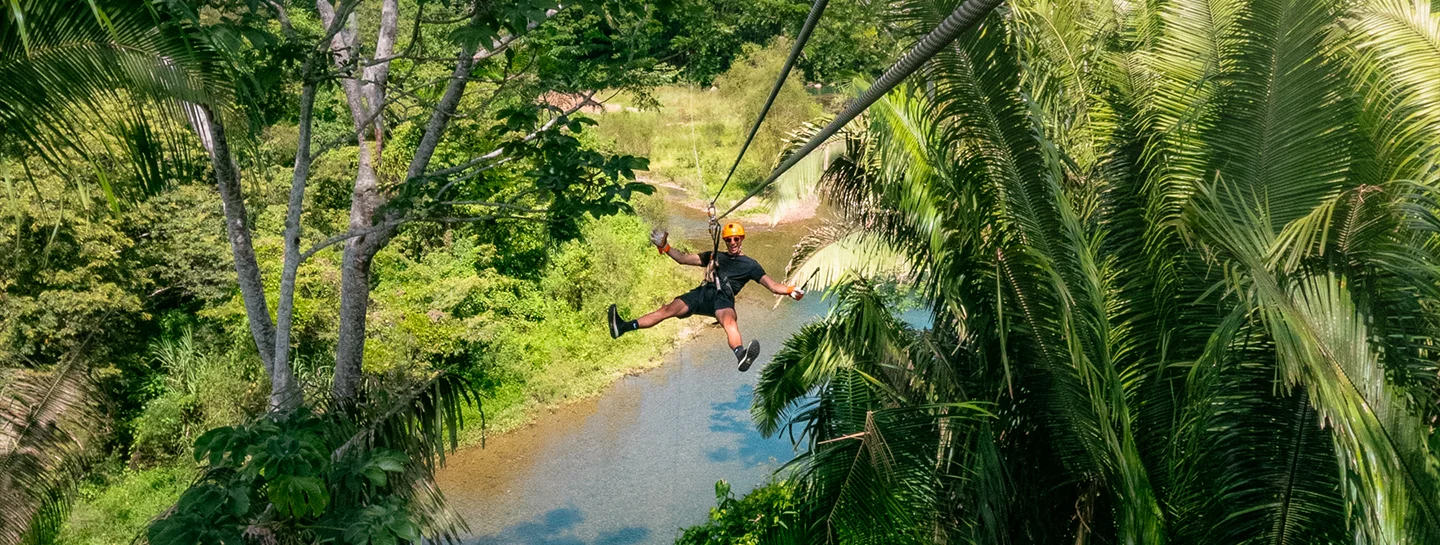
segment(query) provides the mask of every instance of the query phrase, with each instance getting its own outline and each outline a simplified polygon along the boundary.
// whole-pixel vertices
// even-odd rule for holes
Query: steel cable
[[[714,217],[714,223],[727,216],[772,183],[807,155],[813,151],[885,94],[897,86],[961,34],[975,25],[1004,0],[966,0],[951,13],[937,28],[927,35],[908,51],[848,107],[819,132],[813,136],[798,150],[787,157],[770,175],[767,179],[720,215]]]

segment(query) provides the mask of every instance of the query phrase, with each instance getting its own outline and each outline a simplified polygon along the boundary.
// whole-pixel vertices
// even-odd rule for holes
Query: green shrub
[[[238,423],[263,409],[265,401],[258,371],[246,359],[207,352],[193,329],[187,327],[177,335],[159,340],[151,345],[149,354],[162,372],[154,388],[160,394],[145,404],[143,411],[133,422],[134,433],[133,460],[138,463],[151,464],[169,459],[188,451],[197,436],[210,428]]]
[[[177,392],[168,392],[148,402],[142,413],[133,423],[134,431],[133,459],[138,463],[149,465],[159,461],[170,459],[184,452],[193,439],[197,422],[198,404],[194,395]]]
[[[86,484],[82,486],[70,516],[60,536],[59,543],[66,545],[112,545],[129,543],[144,531],[150,520],[171,506],[195,477],[195,471],[187,466],[168,466],[136,471],[124,471],[108,482]]]
[[[672,321],[644,333],[611,340],[604,319],[606,308],[614,302],[625,316],[635,316],[652,310],[687,289],[695,278],[669,259],[656,253],[647,241],[651,225],[637,216],[625,215],[590,221],[583,227],[583,239],[567,242],[551,253],[545,273],[537,282],[511,283],[508,297],[489,298],[491,319],[471,318],[469,335],[485,345],[478,363],[487,383],[486,411],[492,425],[502,430],[524,421],[533,405],[546,405],[597,393],[612,381],[615,375],[657,357],[672,345],[679,323]]]
[[[721,184],[773,84],[775,75],[788,53],[789,42],[779,38],[766,47],[746,46],[742,57],[732,64],[729,70],[716,79],[714,89],[680,86],[659,88],[652,93],[660,106],[659,111],[621,111],[598,114],[596,132],[613,142],[617,151],[650,157],[649,177],[675,183],[692,191],[713,192]],[[740,195],[762,179],[777,162],[786,134],[805,122],[815,120],[822,112],[818,102],[806,92],[797,71],[786,82],[727,190],[731,197]]]
[[[733,497],[729,483],[721,479],[715,486],[717,505],[710,510],[710,520],[703,524],[684,529],[682,535],[675,541],[676,545],[756,545],[782,531],[792,530],[795,519],[795,490],[793,484],[786,480],[773,480],[758,487],[739,499]]]

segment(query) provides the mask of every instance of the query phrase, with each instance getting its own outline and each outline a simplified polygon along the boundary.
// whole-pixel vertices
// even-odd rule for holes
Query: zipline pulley
[[[708,264],[706,264],[704,278],[706,283],[715,283],[718,289],[718,281],[715,275],[715,269],[718,260],[716,258],[719,254],[719,247],[721,235],[721,228],[716,213],[716,209],[713,201],[707,207],[708,223],[708,227],[712,240],[712,249],[711,258]]]

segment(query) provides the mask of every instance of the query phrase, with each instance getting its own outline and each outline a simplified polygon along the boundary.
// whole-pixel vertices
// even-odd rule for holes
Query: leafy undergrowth
[[[794,529],[795,489],[789,480],[773,480],[760,486],[738,499],[733,496],[728,482],[721,480],[715,484],[717,506],[710,509],[710,520],[703,524],[684,529],[682,535],[676,540],[675,545],[755,545],[769,541]]]
[[[377,258],[377,276],[383,279],[372,293],[373,307],[365,365],[372,374],[446,366],[472,376],[482,396],[488,434],[500,433],[526,423],[540,408],[597,394],[622,375],[653,367],[693,321],[671,323],[612,341],[605,325],[605,309],[614,301],[628,318],[649,311],[691,286],[696,276],[656,253],[647,240],[650,226],[637,216],[613,216],[587,223],[582,239],[568,242],[551,252],[543,273],[533,278],[510,277],[490,266],[495,250],[456,239],[446,248],[433,248],[414,258],[397,251]],[[231,325],[202,335],[188,331],[151,348],[167,375],[155,379],[159,393],[136,420],[137,449],[132,460],[152,467],[144,469],[103,471],[81,493],[59,542],[97,545],[130,542],[153,517],[172,505],[195,475],[186,455],[195,436],[212,426],[238,423],[248,411],[239,410],[254,397],[234,395],[249,385],[233,371],[225,393],[204,386],[234,365],[221,351],[225,331],[243,326],[228,307],[202,311],[208,319]],[[317,296],[303,299],[297,322],[312,339],[330,337],[330,301]],[[328,390],[326,353],[297,357],[297,366],[311,396]],[[474,445],[482,438],[478,410],[471,407],[461,445]],[[302,272],[302,279],[322,286],[330,273],[323,259]]]
[[[140,470],[123,470],[102,481],[83,484],[59,543],[105,545],[130,543],[136,536],[141,534],[152,518],[169,508],[197,475],[192,464],[175,464]]]
[[[656,253],[645,240],[650,227],[636,216],[611,217],[587,227],[584,240],[568,242],[554,255],[544,278],[522,296],[521,306],[532,308],[538,319],[515,319],[499,321],[488,331],[487,372],[484,406],[488,433],[502,433],[525,423],[541,408],[598,394],[620,376],[653,367],[682,338],[681,329],[693,326],[695,321],[667,321],[654,328],[611,340],[605,324],[606,309],[613,301],[624,317],[633,318],[656,308],[690,287],[697,276]],[[463,440],[473,444],[479,440],[480,427],[468,426]],[[476,409],[467,413],[467,422],[479,423]]]

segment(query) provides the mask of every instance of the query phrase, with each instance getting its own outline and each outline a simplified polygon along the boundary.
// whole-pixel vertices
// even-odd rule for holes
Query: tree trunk
[[[300,244],[302,231],[301,218],[304,196],[310,165],[310,151],[313,107],[316,91],[316,84],[313,80],[312,68],[313,58],[306,61],[299,114],[297,148],[285,224],[284,241],[284,258],[277,309],[277,322],[273,363],[271,403],[272,410],[289,410],[303,403],[303,394],[294,378],[293,369],[289,361],[291,332],[293,321],[295,284],[301,259]]]
[[[383,60],[363,69],[362,89],[373,128],[373,133],[376,144],[376,162],[379,163],[383,154],[385,129],[383,111],[390,63],[387,59],[393,56],[398,24],[398,0],[384,0],[380,17],[380,26],[375,49],[374,58]]]
[[[364,137],[369,121],[379,119],[379,109],[384,107],[386,69],[364,70],[368,81],[362,82],[354,78],[341,80],[351,112],[360,146],[356,184],[352,193],[352,204],[349,227],[352,232],[370,229],[381,223],[387,226],[353,239],[346,245],[342,265],[341,299],[334,385],[332,391],[333,400],[342,407],[355,403],[362,372],[371,266],[374,256],[394,237],[402,212],[392,211],[383,218],[376,218],[376,213],[384,203],[384,196],[379,193],[371,152]],[[407,169],[406,182],[422,177],[449,122],[453,118],[465,91],[474,64],[484,57],[477,54],[481,48],[462,48],[444,94],[436,106]],[[385,11],[393,0],[388,0],[382,10],[382,25],[377,44],[377,58],[389,57],[393,49],[395,19],[387,19]],[[338,64],[343,66],[354,53],[354,44],[337,35],[331,46]],[[323,0],[316,0],[322,20],[328,26],[334,17],[334,10]],[[509,45],[511,39],[497,42],[491,49],[498,52]],[[547,10],[545,18],[553,17],[559,10]],[[369,94],[362,84],[375,86]],[[541,22],[535,21],[526,26],[532,29]],[[368,93],[370,99],[368,108],[365,99]],[[392,28],[383,28],[387,21]]]
[[[232,158],[222,120],[208,106],[199,105],[195,122],[210,155],[226,221],[227,234],[232,250],[237,278],[245,308],[249,327],[260,357],[272,384],[271,408],[282,406],[276,402],[291,394],[286,388],[293,388],[296,383],[293,373],[288,364],[278,368],[274,365],[274,355],[276,351],[275,328],[270,316],[260,272],[254,251],[241,184],[239,170]]]
[[[343,252],[338,335],[332,399],[341,408],[355,404],[361,379],[369,296],[370,266],[374,256],[389,237],[379,231],[356,237],[346,244]],[[377,103],[367,106],[365,99],[365,84],[358,76],[371,70],[360,70],[354,61],[356,57],[355,33],[352,20],[345,30],[335,36],[331,45],[337,67],[350,75],[340,80],[351,114],[358,147],[356,180],[352,190],[349,229],[353,233],[374,227],[375,214],[383,202],[372,157],[373,149],[366,137],[367,129],[383,104]],[[334,21],[335,13],[325,0],[317,0],[317,8],[327,28]],[[380,39],[393,43],[395,28],[381,28]],[[373,96],[383,96],[384,91],[378,82],[370,82],[375,88]],[[381,18],[393,27],[396,23],[396,17]]]
[[[356,237],[345,245],[342,260],[338,339],[336,350],[336,365],[332,390],[333,400],[342,406],[353,404],[360,381],[364,349],[371,263],[375,254],[390,237],[382,231]],[[352,194],[349,228],[352,232],[371,228],[374,224],[375,214],[381,203],[376,174],[371,161],[370,145],[361,138],[358,152],[358,172]],[[357,134],[363,135],[363,127],[357,130]],[[354,85],[357,91],[354,96],[358,99],[358,85]]]

